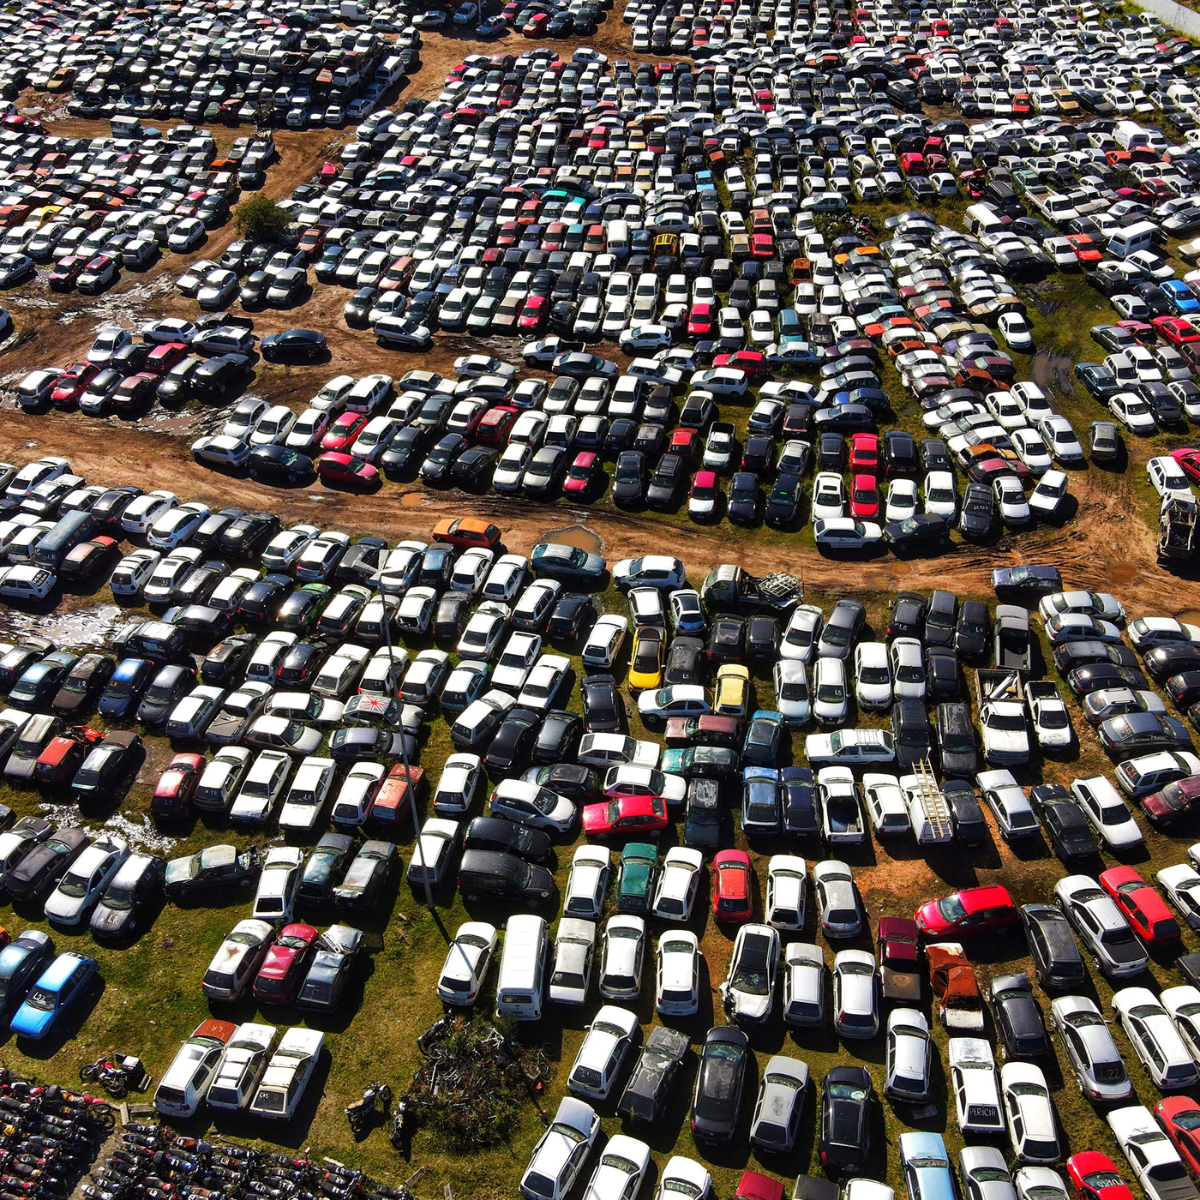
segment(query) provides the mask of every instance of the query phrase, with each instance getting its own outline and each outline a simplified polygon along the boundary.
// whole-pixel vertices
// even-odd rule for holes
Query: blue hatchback
[[[41,975],[12,1019],[11,1028],[17,1035],[36,1040],[46,1037],[65,1014],[79,1004],[98,972],[99,964],[94,958],[71,951],[67,951],[60,954]]]

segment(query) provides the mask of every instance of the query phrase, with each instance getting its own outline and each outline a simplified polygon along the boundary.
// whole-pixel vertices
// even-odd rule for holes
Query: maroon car
[[[174,756],[161,776],[156,786],[150,807],[152,816],[160,820],[177,819],[185,816],[191,804],[206,761],[204,755],[196,753],[182,753]]]
[[[1157,829],[1166,829],[1187,818],[1200,804],[1200,775],[1194,775],[1169,783],[1157,792],[1141,797],[1139,802],[1149,821]]]

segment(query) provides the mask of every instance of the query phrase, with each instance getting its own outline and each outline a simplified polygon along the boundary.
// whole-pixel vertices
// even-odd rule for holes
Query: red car
[[[403,763],[393,765],[375,795],[369,814],[371,820],[390,828],[397,828],[399,821],[407,817],[415,797],[419,797],[424,789],[425,769],[417,765],[412,765],[406,768]]]
[[[57,407],[64,409],[74,407],[91,381],[100,370],[98,365],[85,362],[80,362],[75,364],[60,376],[51,394],[51,402]]]
[[[625,796],[585,806],[582,815],[583,829],[586,835],[599,837],[640,835],[663,829],[668,823],[666,801],[659,796]]]
[[[156,375],[164,375],[187,355],[187,345],[180,342],[169,342],[155,346],[148,356],[144,365],[144,370]]]
[[[183,817],[191,805],[200,776],[204,769],[206,760],[202,754],[192,753],[182,753],[174,756],[161,776],[156,786],[150,806],[151,814],[158,819],[169,819]]]
[[[482,444],[502,445],[507,443],[509,432],[519,416],[519,410],[512,406],[501,405],[487,410],[479,420],[475,427],[474,434],[476,440]]]
[[[926,903],[915,912],[914,918],[921,932],[928,937],[975,935],[1001,930],[1017,923],[1018,914],[1010,893],[1002,886],[994,885],[964,889]]]
[[[687,427],[681,427],[673,430],[665,452],[681,457],[686,461],[691,461],[700,450],[701,442],[698,430]]]
[[[735,1189],[733,1200],[784,1200],[784,1184],[753,1170],[745,1169]]]
[[[366,488],[378,485],[380,478],[377,468],[363,458],[340,452],[329,452],[316,459],[315,468],[323,484],[336,483]]]
[[[368,415],[352,412],[345,412],[338,416],[322,439],[321,448],[326,451],[346,451],[369,421]]]
[[[595,452],[583,451],[578,453],[569,468],[562,485],[564,496],[585,496],[590,493],[599,481],[599,458]]]
[[[104,740],[104,732],[85,726],[76,726],[53,738],[39,756],[34,769],[34,781],[39,785],[61,786],[71,782],[91,748]]]
[[[759,351],[743,349],[735,352],[718,354],[713,361],[714,367],[739,369],[752,377],[766,373],[768,366],[764,355]]]
[[[292,1000],[306,972],[309,959],[319,933],[310,925],[295,923],[284,927],[270,949],[255,979],[252,990],[254,998],[262,1004],[286,1004]]]
[[[711,336],[713,325],[713,305],[706,302],[701,302],[693,305],[688,321],[687,332],[690,336],[703,337]]]
[[[769,259],[774,257],[774,240],[772,235],[765,233],[756,233],[751,236],[751,253],[753,258]]]
[[[879,515],[879,497],[877,481],[874,475],[860,474],[853,477],[851,492],[851,516],[861,519],[873,519]]]
[[[1066,237],[1078,261],[1085,264],[1092,264],[1100,261],[1104,257],[1088,234],[1068,234]]]
[[[717,854],[713,861],[712,908],[715,919],[720,921],[743,922],[750,920],[753,912],[753,874],[749,856],[743,850],[727,849]]]
[[[1152,825],[1157,829],[1167,829],[1193,814],[1200,805],[1200,776],[1191,776],[1166,784],[1160,791],[1141,797],[1138,802]]]
[[[1085,1151],[1073,1155],[1066,1160],[1067,1172],[1080,1200],[1133,1200],[1132,1192],[1121,1176],[1111,1159],[1100,1151]]]
[[[874,474],[879,464],[879,439],[877,435],[869,433],[857,433],[850,438],[850,469],[853,474],[863,473]]]
[[[1153,943],[1169,942],[1180,937],[1180,929],[1165,900],[1135,869],[1125,866],[1117,866],[1100,873],[1099,883],[1111,897],[1135,931],[1143,940]]]
[[[1193,480],[1200,482],[1200,449],[1188,447],[1172,450],[1171,456],[1185,473]]]
[[[532,295],[526,299],[522,308],[518,322],[518,329],[529,331],[536,331],[540,329],[546,318],[550,307],[548,297],[540,295]]]
[[[1200,341],[1200,332],[1191,321],[1184,317],[1160,316],[1153,319],[1152,323],[1166,341],[1175,346]]]
[[[1182,1159],[1187,1169],[1193,1176],[1200,1177],[1200,1104],[1188,1097],[1180,1095],[1163,1098],[1154,1108],[1154,1114]]]

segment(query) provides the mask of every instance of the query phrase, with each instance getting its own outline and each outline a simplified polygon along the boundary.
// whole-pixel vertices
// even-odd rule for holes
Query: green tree
[[[265,196],[257,196],[240,205],[234,212],[238,230],[244,237],[259,241],[274,241],[280,239],[289,224],[290,219],[286,211],[270,198]]]

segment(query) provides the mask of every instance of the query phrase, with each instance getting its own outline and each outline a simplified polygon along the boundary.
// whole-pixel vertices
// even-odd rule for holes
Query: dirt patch
[[[603,554],[604,548],[604,543],[601,537],[585,525],[571,525],[556,529],[549,529],[544,531],[546,540],[568,545],[590,553]]]

